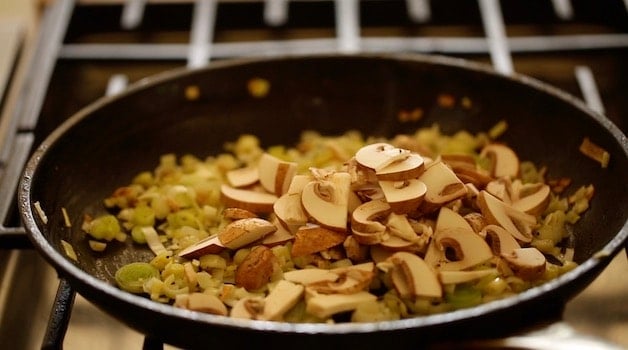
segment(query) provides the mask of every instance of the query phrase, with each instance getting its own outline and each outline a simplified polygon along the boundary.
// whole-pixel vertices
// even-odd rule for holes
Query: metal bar
[[[9,146],[13,144],[17,128],[31,130],[34,126],[39,116],[59,50],[60,50],[74,4],[74,0],[58,0],[45,12],[39,32],[46,35],[39,35],[35,43],[34,50],[30,56],[26,66],[24,78],[18,94],[15,107],[8,118],[4,118],[0,123],[0,139],[5,144],[0,149],[0,161],[6,162],[12,151]]]
[[[563,20],[567,20],[572,19],[574,14],[572,5],[571,0],[552,0],[552,4],[555,12],[558,17]]]
[[[211,41],[213,38],[213,32],[215,23],[216,9],[216,0],[197,0],[195,3],[192,22],[191,37],[188,55],[188,67],[192,68],[202,66],[208,63],[211,56]]]
[[[412,20],[417,22],[422,23],[429,21],[431,17],[431,10],[429,0],[406,0],[406,4],[408,13],[408,15]]]
[[[57,291],[45,335],[42,345],[42,349],[51,350],[63,349],[63,341],[67,331],[71,315],[71,310],[73,306],[76,294],[66,279],[61,279]]]
[[[266,23],[271,26],[278,26],[282,25],[286,23],[288,18],[288,0],[265,0],[264,7],[264,18]]]
[[[506,36],[499,0],[479,0],[479,5],[484,27],[488,42],[491,59],[495,69],[499,72],[505,74],[509,74],[513,72],[513,65]]]
[[[605,113],[605,109],[591,69],[587,66],[577,66],[575,69],[575,75],[578,83],[583,95],[585,101],[589,108],[601,114]]]
[[[360,32],[359,9],[359,4],[357,0],[335,0],[335,16],[336,34],[338,41],[338,48],[341,53],[353,53],[359,51],[360,47]]]
[[[126,0],[123,9],[121,17],[121,27],[128,30],[136,28],[141,24],[145,8],[146,0]]]
[[[7,216],[12,205],[14,204],[12,200],[6,200],[14,198],[23,167],[27,160],[34,141],[34,137],[32,133],[20,133],[15,138],[14,147],[12,147],[12,152],[7,164],[7,166],[0,181],[0,198],[5,199],[0,202],[0,219],[2,223],[6,222]]]
[[[190,46],[186,44],[65,44],[58,55],[62,59],[93,59],[100,60],[115,59],[186,60]],[[449,53],[458,54],[481,54],[490,51],[486,38],[458,37],[426,37],[416,38],[394,37],[366,37],[359,40],[362,51],[382,51],[386,52],[401,51]],[[628,34],[598,34],[594,35],[565,35],[552,37],[536,36],[507,38],[510,51],[515,53],[534,52],[575,51],[601,49],[628,48]],[[252,52],[262,55],[311,53],[322,52],[337,52],[337,41],[333,39],[296,39],[267,41],[213,43],[212,48],[212,56],[218,58],[238,57],[246,55],[250,56]]]

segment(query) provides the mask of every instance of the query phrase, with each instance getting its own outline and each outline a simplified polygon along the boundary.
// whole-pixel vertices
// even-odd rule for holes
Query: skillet
[[[551,86],[522,75],[503,76],[484,66],[458,59],[435,56],[362,54],[356,55],[316,55],[217,61],[202,69],[172,71],[137,82],[121,95],[99,99],[64,122],[39,145],[26,166],[18,190],[18,203],[22,221],[35,247],[73,289],[107,313],[152,338],[183,348],[208,347],[213,345],[309,348],[352,346],[377,349],[392,343],[402,347],[420,347],[434,342],[503,336],[559,316],[566,302],[586,287],[624,246],[628,235],[628,212],[624,208],[628,195],[628,142],[625,135],[605,117],[586,108],[580,100]],[[574,228],[576,269],[557,279],[509,298],[459,311],[404,320],[359,324],[296,324],[231,319],[179,309],[119,290],[112,281],[117,267],[133,261],[150,259],[150,250],[125,243],[97,255],[89,249],[80,226],[84,213],[105,213],[102,200],[120,185],[128,183],[138,172],[154,168],[163,153],[192,154],[202,157],[223,151],[223,144],[247,132],[257,135],[265,146],[295,143],[303,130],[316,130],[329,136],[354,128],[368,135],[390,136],[438,123],[445,134],[465,129],[473,133],[486,130],[504,118],[510,127],[501,140],[515,148],[521,158],[548,167],[551,178],[570,177],[573,182],[568,191],[593,183],[596,192],[589,209]],[[612,155],[607,169],[578,152],[579,145],[586,136]],[[255,77],[270,82],[270,92],[261,99],[250,94],[246,84]],[[403,122],[397,118],[399,111],[417,108],[425,112],[419,121]],[[65,258],[60,240],[70,241],[79,256],[78,263]],[[447,107],[437,102],[442,93],[472,103]],[[69,212],[72,228],[65,228],[62,207]],[[34,208],[37,201],[47,216],[46,224]],[[185,95],[191,86],[201,92],[197,99]]]

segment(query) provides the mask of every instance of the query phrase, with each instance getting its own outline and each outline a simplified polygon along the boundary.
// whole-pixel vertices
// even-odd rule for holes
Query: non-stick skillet
[[[608,119],[586,108],[578,99],[528,77],[498,75],[488,68],[457,59],[412,55],[332,55],[217,61],[202,69],[176,71],[141,81],[119,96],[101,99],[76,114],[59,127],[34,151],[19,186],[19,207],[26,230],[38,251],[52,264],[73,289],[105,311],[152,338],[181,347],[249,346],[312,348],[353,346],[357,348],[416,347],[430,342],[503,336],[559,315],[567,301],[587,286],[623,247],[628,235],[628,212],[625,207],[628,197],[628,140]],[[485,131],[502,118],[508,121],[509,128],[503,139],[519,152],[520,157],[548,167],[550,177],[570,177],[573,181],[570,190],[589,183],[596,187],[591,207],[574,228],[577,268],[557,279],[513,297],[464,310],[406,320],[359,324],[296,324],[232,319],[178,309],[117,289],[111,278],[121,264],[150,258],[150,251],[132,245],[111,249],[101,255],[90,251],[80,227],[84,213],[105,212],[101,200],[142,170],[153,169],[163,153],[194,154],[202,157],[222,151],[223,144],[246,132],[256,134],[265,145],[294,144],[303,130],[316,130],[323,134],[338,134],[353,128],[370,135],[390,136],[436,123],[447,133],[465,129],[471,132]],[[608,151],[612,155],[607,169],[579,152],[579,146],[585,136]],[[270,83],[270,91],[262,98],[253,96],[247,88],[249,80],[260,77]],[[402,122],[397,118],[399,110],[423,109],[425,115],[418,121]],[[471,102],[464,105],[443,106],[436,102],[442,93]],[[60,244],[61,239],[71,242],[78,253],[78,263],[67,259]],[[65,207],[74,225],[65,228],[61,209]],[[38,202],[48,218],[46,224],[36,212],[34,203]],[[197,99],[185,93],[192,86],[200,92]]]

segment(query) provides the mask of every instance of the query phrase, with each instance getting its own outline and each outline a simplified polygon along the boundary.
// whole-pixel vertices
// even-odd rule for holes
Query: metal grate
[[[489,61],[501,74],[512,74],[517,68],[515,57],[538,53],[551,54],[556,52],[583,53],[598,50],[620,50],[624,56],[628,46],[628,0],[610,1],[604,4],[613,7],[613,16],[607,24],[587,12],[592,2],[563,0],[523,1],[506,3],[495,0],[480,0],[473,2],[414,0],[256,0],[226,0],[166,1],[128,0],[112,5],[99,4],[95,1],[56,0],[46,9],[31,59],[26,62],[26,76],[15,89],[18,96],[16,105],[0,122],[0,198],[14,198],[21,170],[36,140],[35,134],[55,68],[62,62],[111,61],[167,61],[193,68],[202,66],[213,60],[255,55],[286,55],[316,53],[405,52],[435,53]],[[68,323],[74,294],[68,284],[62,281],[44,342],[44,348],[61,348]],[[593,109],[603,113],[606,109],[591,67],[577,63],[572,74],[586,103]],[[4,248],[23,248],[29,245],[22,227],[9,219],[12,209],[10,201],[1,201],[0,206],[0,245]],[[156,39],[149,35],[142,35],[144,27],[153,25],[150,13],[166,6],[177,13],[172,23],[161,23],[171,34],[165,39]],[[115,20],[115,24],[96,28],[90,33],[80,31],[88,24],[80,23],[82,14],[99,12],[108,14],[107,20]],[[123,72],[110,75],[107,94],[114,94],[124,89],[131,79]],[[542,18],[517,17],[517,5],[544,9]],[[395,17],[378,16],[377,10],[385,8],[389,12],[396,12]],[[304,17],[305,10],[320,14],[320,21]],[[229,30],[241,32],[237,40],[227,39]],[[233,30],[229,19],[236,19],[245,24]],[[147,338],[145,347],[160,347],[159,342]],[[440,33],[437,29],[456,27],[458,31]],[[299,25],[298,15],[307,25]],[[531,31],[525,29],[532,26],[539,30]]]

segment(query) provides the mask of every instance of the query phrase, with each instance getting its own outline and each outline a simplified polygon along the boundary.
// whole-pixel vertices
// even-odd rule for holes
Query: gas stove
[[[0,60],[0,192],[0,213],[3,219],[0,233],[0,348],[23,349],[40,348],[172,348],[156,340],[147,338],[100,311],[80,297],[68,292],[68,286],[60,283],[55,273],[32,248],[21,226],[15,204],[15,191],[22,168],[32,149],[58,125],[78,110],[102,96],[119,93],[129,84],[167,70],[184,67],[197,68],[214,61],[242,57],[326,53],[403,53],[414,52],[452,56],[489,64],[502,74],[521,73],[551,84],[583,99],[591,108],[607,115],[625,134],[628,129],[628,1],[542,0],[514,1],[480,0],[476,1],[430,0],[209,0],[184,1],[150,0],[56,0],[44,2],[38,34],[29,41],[18,31],[0,29],[0,42],[7,43],[8,52]],[[628,347],[628,286],[625,282],[628,261],[624,250],[591,286],[566,305],[562,328],[554,331],[588,335],[621,347]],[[500,347],[539,348],[539,343],[525,347],[525,339],[520,343],[500,342]]]

